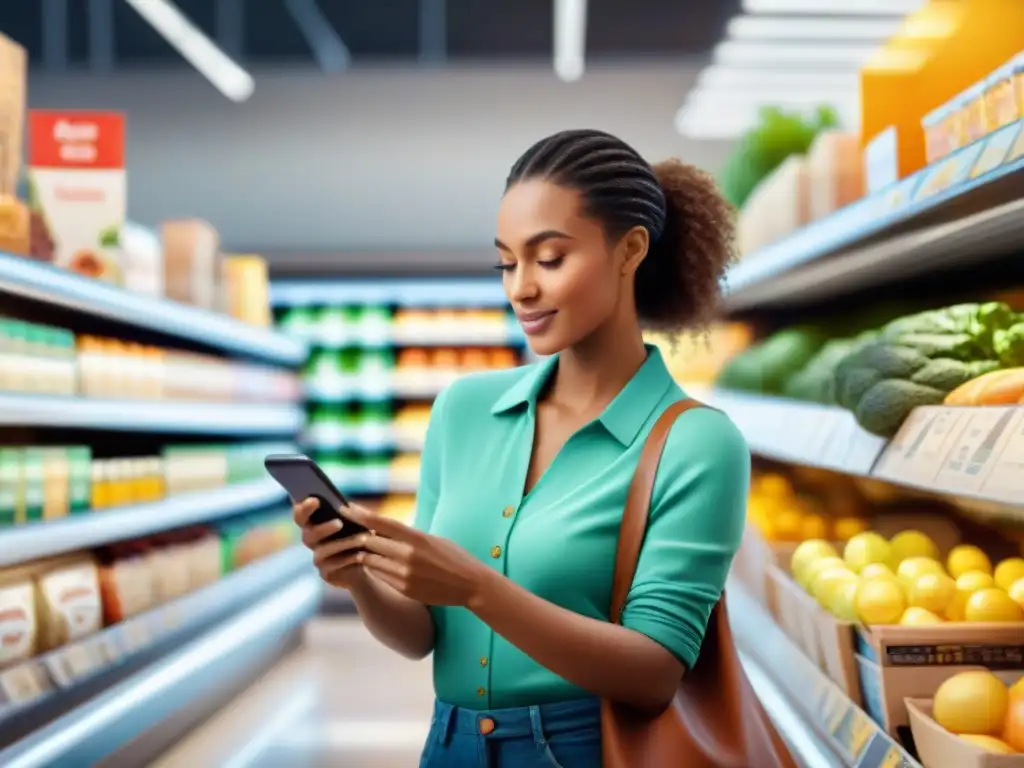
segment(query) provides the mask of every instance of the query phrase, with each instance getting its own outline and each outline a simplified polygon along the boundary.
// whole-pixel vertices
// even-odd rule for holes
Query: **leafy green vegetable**
[[[101,247],[110,248],[117,248],[120,244],[120,229],[118,225],[111,225],[100,231],[98,239],[98,243]]]
[[[941,404],[947,393],[939,390],[909,381],[897,379],[888,379],[877,383],[866,391],[859,400],[854,411],[855,418],[862,427],[873,434],[885,437],[891,437],[896,434],[906,417],[913,409],[920,406]]]
[[[718,385],[726,388],[770,394],[781,394],[789,378],[804,367],[825,343],[826,338],[819,330],[809,327],[794,327],[777,332],[759,344],[739,354],[725,365],[718,379]]]
[[[993,344],[994,352],[1004,367],[1008,368],[1017,367],[1024,367],[1024,319],[1008,328],[996,330],[993,335]]]

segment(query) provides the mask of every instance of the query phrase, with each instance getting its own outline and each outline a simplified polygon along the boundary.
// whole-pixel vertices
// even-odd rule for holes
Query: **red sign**
[[[28,166],[39,168],[54,168],[112,170],[125,168],[125,116],[121,113],[103,112],[33,110],[29,114],[29,133]]]

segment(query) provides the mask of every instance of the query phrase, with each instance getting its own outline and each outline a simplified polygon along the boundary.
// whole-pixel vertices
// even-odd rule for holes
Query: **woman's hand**
[[[319,501],[314,498],[309,498],[293,506],[293,519],[302,531],[302,543],[314,553],[314,563],[317,567],[323,580],[332,586],[351,590],[360,585],[367,575],[359,564],[350,557],[358,546],[352,542],[358,536],[350,536],[340,540],[327,542],[327,538],[341,530],[343,526],[339,518],[317,525],[311,523],[310,518],[319,507]]]
[[[356,535],[346,542],[339,541],[323,544],[320,549],[328,574],[350,570],[356,565],[409,599],[427,605],[467,606],[493,572],[485,564],[451,541],[424,533],[402,523],[353,505],[342,510],[346,517],[368,528],[370,532]]]

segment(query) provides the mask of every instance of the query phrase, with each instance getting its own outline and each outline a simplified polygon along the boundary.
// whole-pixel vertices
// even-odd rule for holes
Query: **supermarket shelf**
[[[831,765],[842,765],[851,768],[922,768],[919,764],[860,709],[854,705],[828,677],[790,641],[764,609],[737,583],[731,580],[727,588],[730,622],[737,645],[744,658],[754,661],[757,670],[770,679],[781,692],[790,710],[799,715],[797,719],[809,724],[833,753]]]
[[[444,274],[463,278],[469,275],[493,275],[493,258],[484,249],[466,250],[448,249],[434,252],[426,251],[296,251],[291,249],[282,251],[267,251],[256,248],[268,262],[272,273],[277,277],[292,277],[336,275],[341,268],[348,277],[365,276],[378,278],[387,275],[402,277],[422,273],[434,277]]]
[[[465,324],[444,331],[424,330],[413,328],[393,328],[387,336],[379,339],[330,339],[327,333],[308,335],[303,337],[309,345],[318,349],[333,350],[356,349],[380,349],[394,346],[401,347],[405,346],[430,348],[437,347],[475,347],[520,346],[526,343],[526,337],[517,323],[511,321],[504,326],[496,324],[492,327],[480,328],[465,327]]]
[[[302,408],[294,404],[217,403],[209,402],[124,400],[112,400],[0,393],[0,426],[58,427],[131,432],[154,432],[182,434],[257,435],[295,435],[302,427],[306,419]]]
[[[280,308],[304,306],[358,304],[391,304],[411,308],[433,308],[472,307],[487,308],[504,307],[508,303],[500,280],[493,278],[436,278],[425,277],[414,279],[374,279],[284,280],[274,281],[271,287],[271,300],[273,305]]]
[[[174,496],[157,502],[84,513],[76,516],[1,529],[0,568],[46,557],[204,522],[208,522],[272,504],[286,498],[283,490],[274,480],[262,479],[252,482]]]
[[[358,453],[371,453],[391,451],[410,452],[422,452],[424,440],[424,434],[408,434],[404,431],[392,430],[378,439],[368,439],[357,436],[342,436],[336,437],[320,435],[318,436],[308,435],[301,440],[302,444],[311,451],[350,451]]]
[[[299,366],[306,358],[306,349],[303,344],[278,333],[237,321],[230,317],[168,300],[156,299],[83,277],[68,271],[11,254],[0,253],[0,292],[39,301],[209,346],[225,352],[288,366]]]
[[[164,642],[193,635],[196,631],[268,594],[274,594],[295,580],[312,578],[319,584],[307,552],[297,545],[224,576],[217,582],[186,596],[107,628],[89,637],[32,659],[0,673],[0,722],[63,691],[68,691],[141,656]],[[0,749],[0,765],[9,766],[9,753]]]
[[[701,394],[702,399],[726,412],[744,434],[753,453],[768,458],[873,478],[938,494],[989,502],[1007,509],[1024,511],[1024,406],[969,408],[930,406],[916,408],[907,418],[898,434],[891,441],[869,434],[857,425],[851,413],[843,409],[769,397],[717,391]]]
[[[887,444],[885,439],[869,434],[856,423],[852,413],[840,408],[769,397],[714,390],[700,396],[709,404],[726,412],[744,435],[753,453],[767,458],[829,469],[856,475],[869,475]]]
[[[449,384],[459,376],[454,375],[450,377],[436,377],[426,376],[414,378],[395,379],[381,386],[372,386],[369,381],[356,378],[353,385],[320,383],[306,383],[305,394],[308,400],[323,403],[339,403],[361,401],[375,402],[393,399],[433,399]]]
[[[1024,183],[1024,157],[936,194],[894,208],[891,194],[885,193],[861,200],[820,221],[811,224],[779,242],[746,256],[728,275],[725,308],[730,311],[814,301],[936,271],[946,266],[959,266],[1001,255],[1016,247],[1024,233],[1024,205],[1019,192]],[[917,176],[899,184],[913,198]]]

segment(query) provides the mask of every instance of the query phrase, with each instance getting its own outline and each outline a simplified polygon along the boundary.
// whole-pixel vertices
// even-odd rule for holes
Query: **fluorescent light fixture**
[[[803,68],[742,67],[710,66],[700,72],[697,79],[697,85],[701,87],[726,89],[736,87],[784,86],[788,88],[800,88],[805,87],[814,89],[831,88],[842,90],[859,88],[860,77],[857,69],[816,71]]]
[[[209,80],[220,92],[233,101],[242,102],[249,98],[254,90],[254,81],[251,75],[225,53],[182,14],[180,10],[168,0],[125,0],[142,17],[201,74]]]
[[[554,68],[557,76],[562,80],[568,82],[578,81],[583,75],[585,67],[585,56],[587,0],[554,0]]]
[[[738,40],[760,41],[781,40],[794,41],[879,42],[887,40],[898,32],[903,22],[902,17],[874,18],[841,18],[794,16],[741,15],[734,18],[727,24],[728,37]]]
[[[742,8],[746,13],[810,14],[852,16],[903,16],[921,9],[928,0],[744,0]]]
[[[849,68],[862,66],[876,53],[877,47],[873,45],[848,45],[761,43],[734,41],[730,40],[718,44],[713,52],[714,63],[730,66],[819,66],[824,68],[835,67]]]

